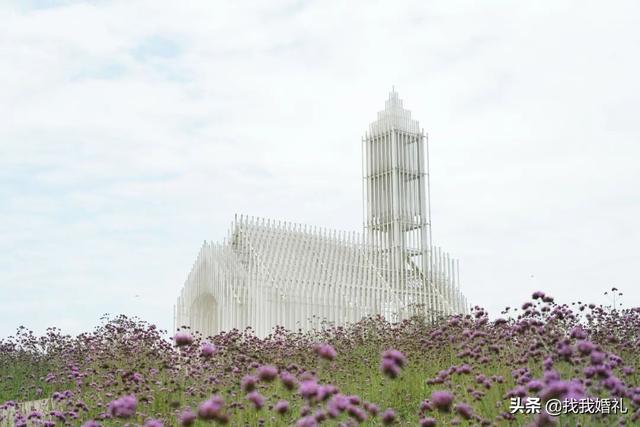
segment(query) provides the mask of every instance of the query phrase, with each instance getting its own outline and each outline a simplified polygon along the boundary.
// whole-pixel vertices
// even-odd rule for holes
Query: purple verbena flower
[[[422,401],[420,405],[420,410],[424,412],[425,411],[430,411],[434,409],[432,403],[427,399],[426,399]]]
[[[251,391],[246,397],[248,400],[252,402],[256,410],[258,410],[262,408],[264,404],[265,399],[260,393],[256,391]]]
[[[543,382],[539,380],[532,380],[527,383],[527,389],[534,392],[540,391],[544,386]]]
[[[298,386],[298,382],[295,376],[292,374],[286,371],[282,371],[280,375],[280,380],[285,387],[289,390],[293,390],[294,389]]]
[[[570,332],[571,339],[572,338],[578,339],[582,340],[587,338],[587,334],[585,330],[581,327],[577,327],[573,328]]]
[[[349,395],[351,396],[347,396],[347,398],[350,404],[355,405],[360,405],[362,401],[360,397],[356,395]]]
[[[308,399],[315,397],[318,391],[318,383],[314,380],[306,380],[301,383],[298,390],[299,394],[305,398]]]
[[[591,362],[593,365],[597,365],[603,363],[606,355],[602,352],[598,351],[594,351],[592,352],[591,353]]]
[[[198,417],[204,420],[215,420],[219,418],[222,409],[224,405],[224,401],[220,395],[214,395],[209,399],[201,403],[198,408]]]
[[[397,350],[393,349],[390,349],[383,352],[382,357],[385,358],[393,360],[399,367],[404,367],[406,364],[407,360],[405,355],[401,352]]]
[[[325,411],[321,410],[317,410],[314,415],[313,415],[316,420],[318,423],[322,423],[324,421],[328,418],[328,416]]]
[[[217,350],[216,346],[214,344],[208,343],[204,343],[201,348],[200,353],[203,358],[210,358],[214,355],[216,354]]]
[[[134,415],[136,410],[137,402],[135,395],[127,395],[113,401],[109,403],[108,408],[110,413],[113,417],[120,418],[128,418]]]
[[[176,346],[180,347],[185,346],[191,345],[193,342],[193,337],[188,332],[184,331],[180,331],[175,334],[174,339]]]
[[[258,382],[258,378],[256,376],[252,375],[245,375],[241,380],[241,389],[245,392],[250,392],[254,390]]]
[[[273,410],[281,414],[288,412],[289,408],[289,402],[285,400],[279,400],[274,406]]]
[[[260,366],[257,370],[257,375],[260,379],[260,380],[268,382],[272,381],[277,377],[278,373],[278,369],[275,367],[271,365],[262,365],[264,366]]]
[[[331,361],[335,359],[337,355],[337,353],[334,347],[328,344],[324,343],[325,344],[320,344],[316,346],[315,350],[318,355],[323,358]]]
[[[431,401],[436,408],[441,411],[446,412],[450,410],[453,399],[453,394],[448,391],[434,391],[431,395]]]
[[[338,417],[342,412],[346,410],[349,405],[349,399],[345,396],[338,393],[333,396],[329,401],[327,405],[327,411],[329,415],[333,418]]]
[[[532,297],[534,300],[541,299],[545,297],[545,293],[541,291],[537,291],[533,293]]]
[[[360,423],[366,421],[368,417],[366,413],[363,409],[358,406],[354,405],[349,405],[347,408],[347,412],[349,415]]]
[[[364,407],[372,416],[376,416],[379,412],[379,408],[376,404],[368,402],[367,401],[364,405]]]
[[[314,416],[305,416],[307,417],[300,418],[296,423],[296,427],[316,427],[318,426],[318,422],[316,420]]]
[[[454,410],[461,416],[465,419],[470,419],[473,415],[473,410],[471,406],[465,403],[459,403],[455,405]]]
[[[394,410],[390,408],[388,408],[382,413],[381,417],[381,420],[384,425],[389,425],[395,422],[396,419],[396,415]]]
[[[329,398],[333,394],[337,393],[338,389],[335,386],[331,385],[320,385],[317,390],[316,397],[319,401],[325,400]]]
[[[432,427],[436,426],[436,422],[435,418],[429,417],[424,417],[426,418],[421,418],[419,421],[419,426],[422,427]]]
[[[381,360],[380,370],[381,368],[382,373],[391,378],[395,378],[399,375],[401,370],[394,360],[385,358]]]
[[[472,369],[470,365],[466,364],[461,364],[463,365],[459,365],[456,369],[456,373],[463,374],[468,374],[470,373]]]
[[[185,408],[182,412],[179,417],[179,421],[181,426],[185,427],[189,427],[193,425],[195,422],[197,417],[195,413],[189,408]]]

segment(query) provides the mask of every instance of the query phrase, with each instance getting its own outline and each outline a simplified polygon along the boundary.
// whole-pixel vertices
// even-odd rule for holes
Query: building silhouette
[[[251,327],[259,337],[268,335],[276,325],[292,330],[320,328],[325,321],[340,325],[372,315],[381,315],[392,322],[420,315],[431,321],[443,316],[467,311],[467,303],[459,288],[459,263],[431,242],[428,140],[419,124],[404,107],[394,89],[385,105],[362,139],[363,201],[364,230],[360,233],[339,231],[281,221],[236,215],[224,242],[204,242],[182,289],[174,310],[174,327],[188,326],[206,336],[230,329]]]

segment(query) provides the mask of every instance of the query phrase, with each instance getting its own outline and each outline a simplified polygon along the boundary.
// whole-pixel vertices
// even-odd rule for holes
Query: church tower
[[[370,124],[368,131],[363,139],[363,165],[364,221],[365,234],[368,242],[378,247],[387,259],[387,280],[397,290],[427,286],[430,281],[431,234],[428,152],[426,137],[417,120],[411,118],[411,112],[405,109],[397,92],[393,89],[383,111],[378,112],[377,120]]]

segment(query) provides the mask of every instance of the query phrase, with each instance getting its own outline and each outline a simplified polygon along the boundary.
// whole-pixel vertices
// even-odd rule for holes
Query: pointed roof
[[[403,103],[394,87],[389,94],[389,99],[385,101],[385,109],[377,113],[377,120],[371,123],[369,127],[370,134],[374,136],[392,129],[410,133],[420,133],[419,121],[411,118],[411,112],[403,108]]]
[[[251,248],[251,253],[243,253],[238,249],[236,255],[241,258],[249,255],[258,259],[265,275],[273,280],[273,285],[283,286],[296,284],[304,280],[327,285],[343,285],[344,280],[368,277],[368,285],[386,289],[389,285],[370,259],[371,247],[365,246],[355,239],[355,234],[350,238],[334,230],[325,230],[307,229],[301,224],[266,224],[259,220],[249,220],[237,223],[231,231],[232,241],[243,241],[245,246]],[[369,272],[373,270],[378,273],[369,278]],[[321,264],[323,268],[310,268]],[[282,248],[292,249],[283,253]],[[296,265],[302,268],[291,268]]]

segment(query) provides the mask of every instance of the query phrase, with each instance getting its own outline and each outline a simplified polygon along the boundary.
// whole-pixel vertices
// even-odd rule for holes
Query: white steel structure
[[[260,336],[267,336],[277,324],[293,330],[320,328],[324,322],[339,324],[356,321],[367,315],[381,315],[394,322],[418,314],[432,321],[441,316],[467,311],[467,302],[460,291],[458,262],[431,243],[427,138],[394,90],[363,139],[363,173],[364,233],[345,232],[245,216],[236,216],[223,243],[204,243],[175,305],[174,327],[188,326],[206,335],[212,335],[224,330],[250,327]]]

